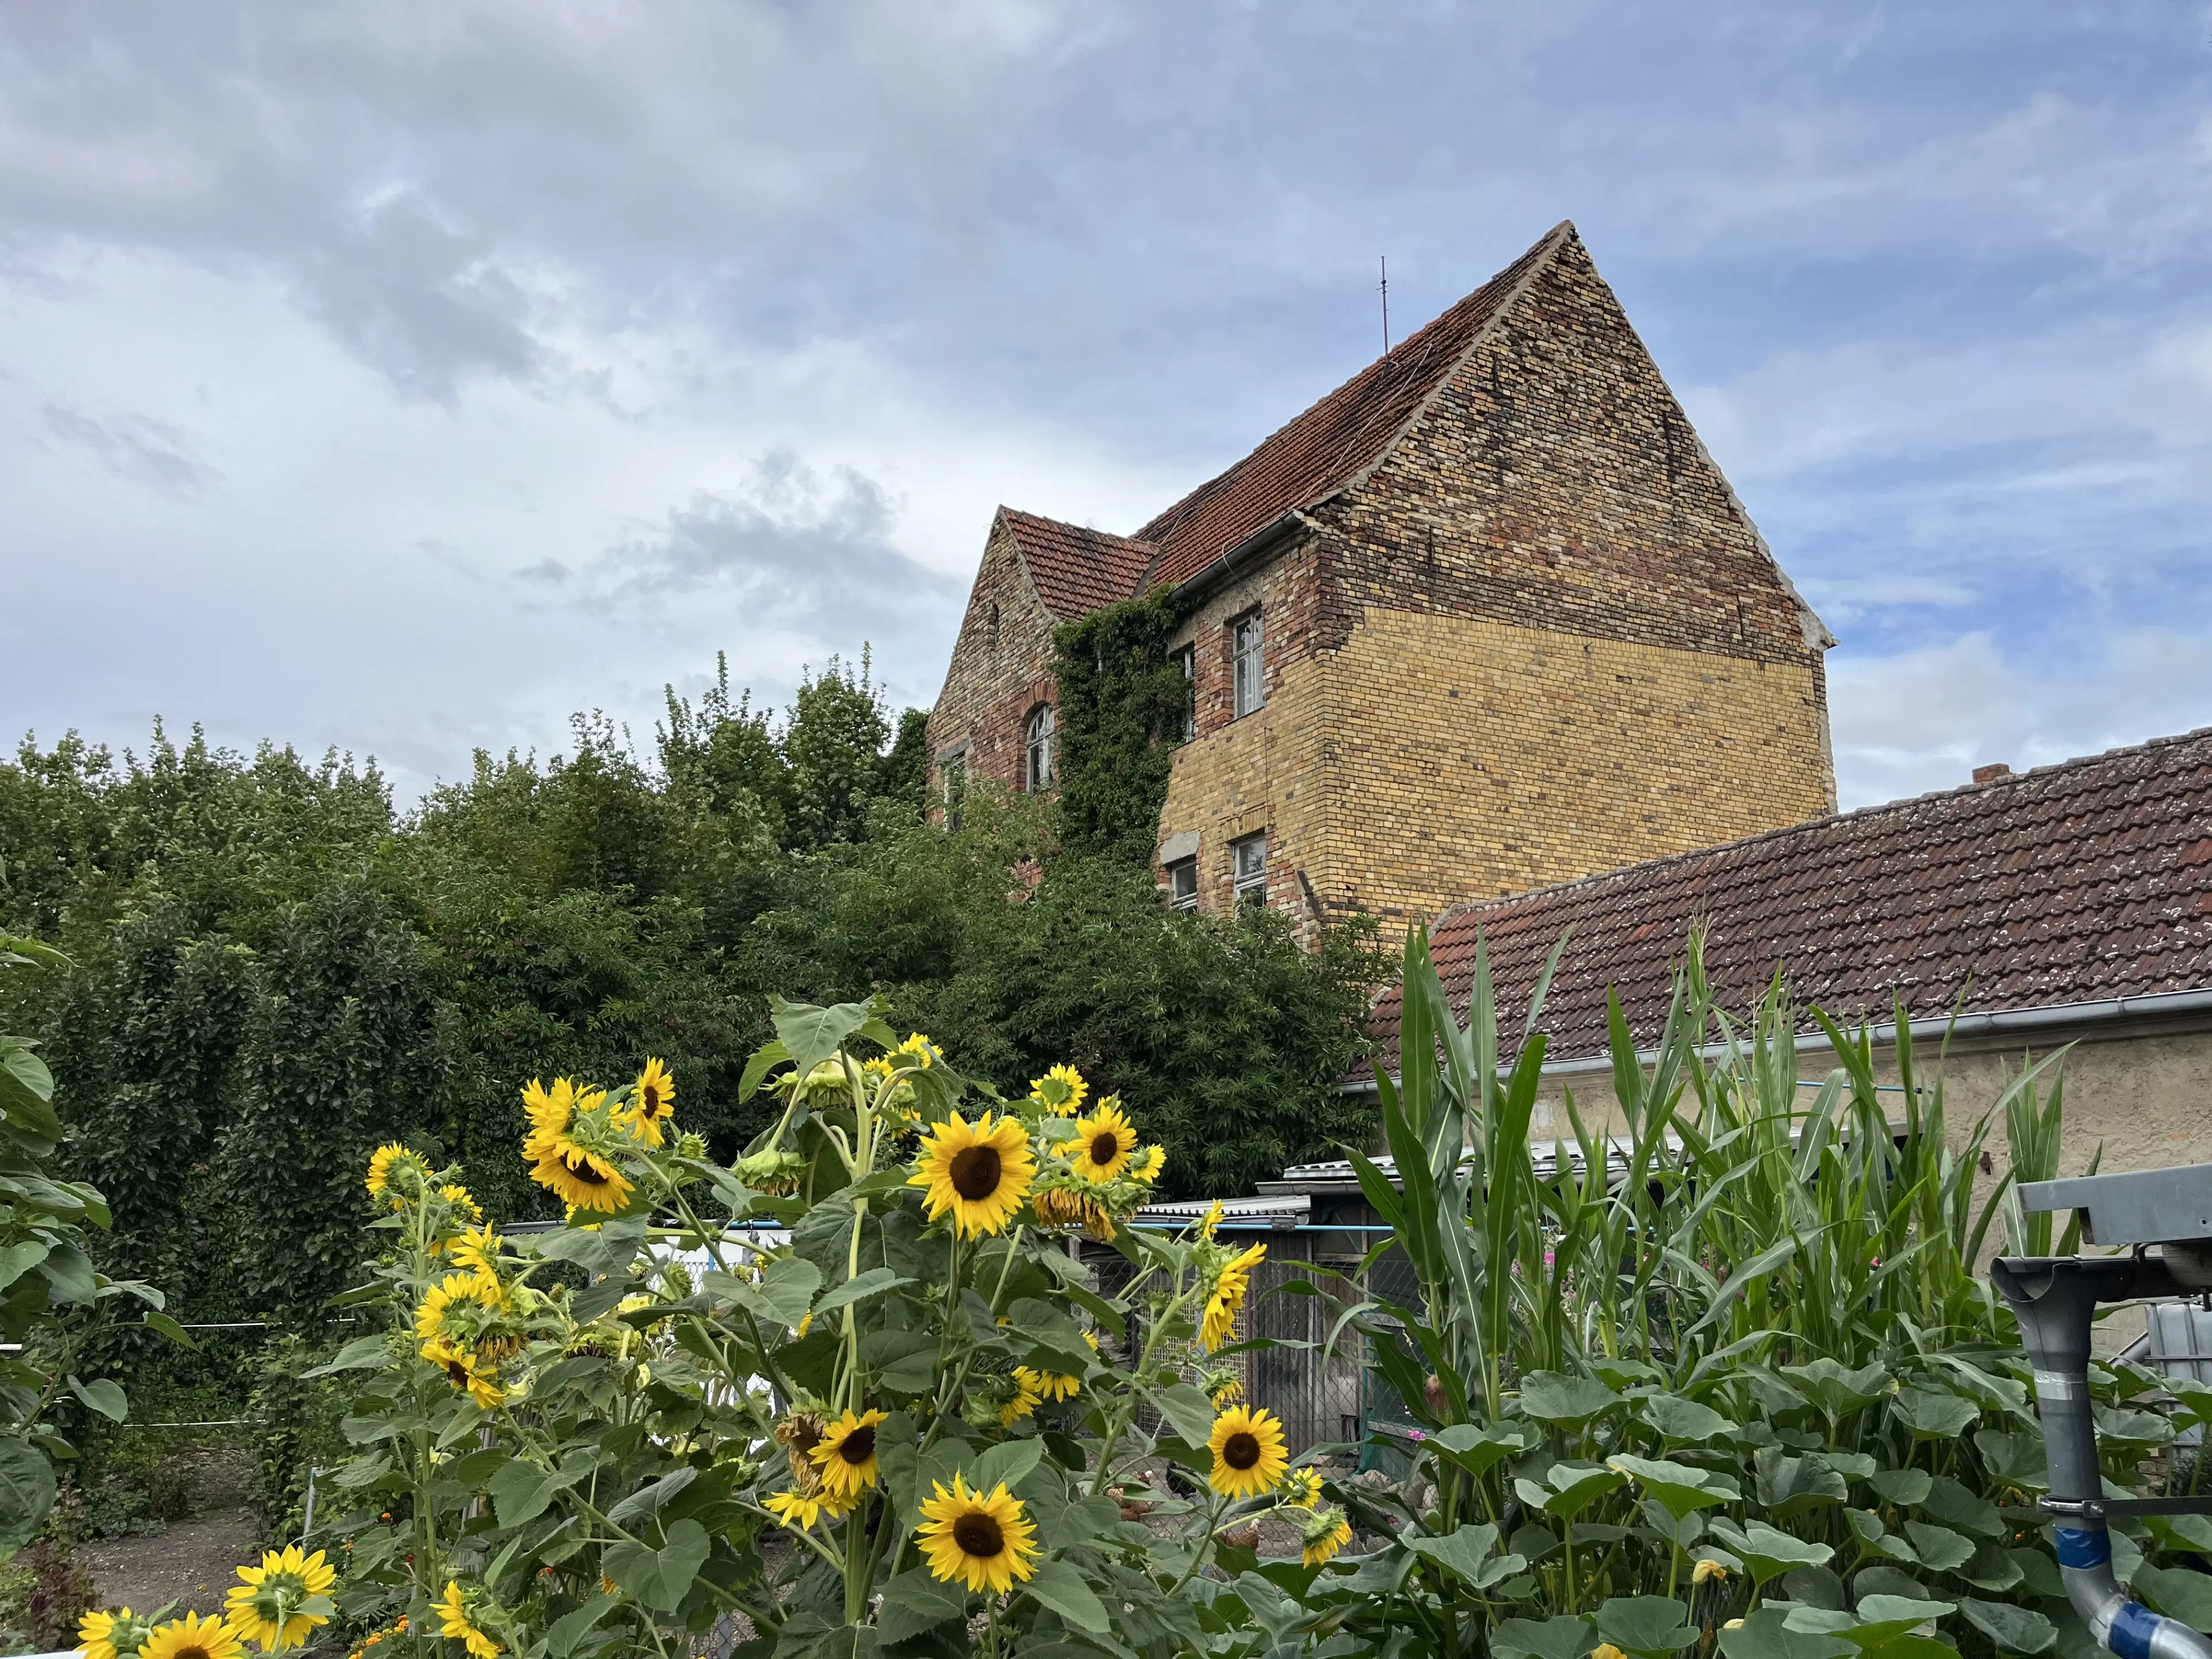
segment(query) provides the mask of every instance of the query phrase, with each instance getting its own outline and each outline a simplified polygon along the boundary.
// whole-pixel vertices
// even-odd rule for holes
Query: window
[[[941,769],[945,825],[948,830],[957,830],[961,827],[963,805],[967,787],[968,750],[963,748],[942,760]]]
[[[1260,709],[1264,704],[1264,664],[1262,614],[1256,610],[1231,623],[1232,684],[1234,716],[1239,718]]]
[[[1171,905],[1176,910],[1189,912],[1196,910],[1198,894],[1197,860],[1194,856],[1178,860],[1167,866]]]
[[[1195,646],[1187,646],[1174,653],[1172,659],[1182,674],[1184,682],[1184,697],[1182,713],[1182,729],[1177,735],[1178,740],[1187,742],[1195,737],[1196,690],[1195,684]]]
[[[999,647],[1000,637],[1000,611],[997,602],[994,600],[989,608],[988,620],[988,642],[989,649],[995,651]]]
[[[1266,880],[1267,837],[1264,832],[1232,842],[1232,882],[1236,905],[1264,907],[1267,903]]]
[[[1039,793],[1050,787],[1054,780],[1054,716],[1051,704],[1040,704],[1031,711],[1025,724],[1025,757],[1024,788],[1030,793]]]

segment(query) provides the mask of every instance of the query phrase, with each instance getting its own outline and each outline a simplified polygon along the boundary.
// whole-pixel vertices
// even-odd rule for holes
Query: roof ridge
[[[1490,339],[1537,276],[1548,267],[1570,240],[1579,240],[1571,217],[1561,221],[1496,276],[1425,325],[1404,343],[1408,346],[1458,307],[1472,301],[1503,276],[1525,262],[1526,267],[1498,300],[1488,318],[1434,380],[1410,413],[1366,465],[1302,506],[1309,510],[1367,481],[1390,457],[1416,424],[1425,417],[1460,368]]]
[[[1487,910],[1613,881],[1623,881],[1697,859],[1711,858],[1764,842],[1808,834],[1818,830],[1944,799],[2000,790],[2054,774],[2212,738],[2212,725],[2046,764],[1982,782],[1973,782],[1815,817],[1702,848],[1694,848],[1488,899],[1462,901],[1439,913],[1431,928],[1433,936],[1449,921]]]

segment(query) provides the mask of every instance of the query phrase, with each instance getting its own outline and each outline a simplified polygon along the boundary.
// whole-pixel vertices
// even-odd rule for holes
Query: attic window
[[[1050,787],[1054,780],[1054,718],[1052,705],[1041,702],[1027,716],[1024,731],[1025,750],[1024,787],[1030,793],[1040,793]]]
[[[1231,623],[1233,704],[1233,716],[1239,719],[1264,707],[1264,664],[1262,612],[1256,609]]]
[[[1172,659],[1183,676],[1184,690],[1181,731],[1176,734],[1177,740],[1188,742],[1196,736],[1195,646],[1185,646],[1173,653]]]

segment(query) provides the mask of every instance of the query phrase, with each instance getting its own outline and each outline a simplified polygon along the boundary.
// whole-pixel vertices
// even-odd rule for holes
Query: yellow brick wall
[[[1817,669],[1525,628],[1473,617],[1367,610],[1339,649],[1310,666],[1317,684],[1296,702],[1326,713],[1334,730],[1330,815],[1285,836],[1329,912],[1356,907],[1395,924],[1431,918],[1451,902],[1518,891],[1745,836],[1828,811]]]

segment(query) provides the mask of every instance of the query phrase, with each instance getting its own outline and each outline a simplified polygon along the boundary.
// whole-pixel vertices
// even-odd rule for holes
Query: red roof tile
[[[1151,580],[1178,585],[1288,511],[1311,507],[1378,459],[1472,348],[1522,281],[1555,254],[1575,234],[1571,222],[1563,222],[1498,275],[1271,435],[1247,457],[1170,507],[1135,533],[1139,540],[1159,543],[1162,556]]]
[[[1479,928],[1489,951],[1503,1028],[1518,1030],[1544,959],[1563,933],[1571,935],[1541,1021],[1552,1060],[1596,1055],[1607,1048],[1607,988],[1616,986],[1639,1045],[1653,1041],[1666,1016],[1672,973],[1694,919],[1706,925],[1706,969],[1721,1007],[1747,1011],[1778,969],[1795,999],[1843,1019],[1887,1022],[1894,991],[1910,1018],[2009,1010],[2212,987],[2212,727],[1981,784],[1838,816],[1511,897],[1456,907],[1437,921],[1431,949],[1454,1003],[1464,1012]],[[1372,1027],[1385,1055],[1395,1056],[1399,992],[1395,986],[1376,1006]]]
[[[1066,620],[1079,617],[1099,607],[1138,594],[1158,551],[1155,545],[1002,507],[998,520],[1014,536],[1042,602],[1055,617]]]

